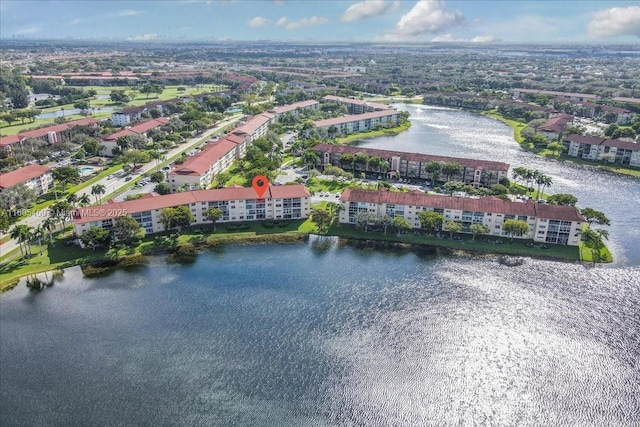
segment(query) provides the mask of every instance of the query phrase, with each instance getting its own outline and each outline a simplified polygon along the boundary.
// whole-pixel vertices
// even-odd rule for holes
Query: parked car
[[[132,179],[132,177],[131,176],[127,176],[125,179],[125,181],[131,181]]]

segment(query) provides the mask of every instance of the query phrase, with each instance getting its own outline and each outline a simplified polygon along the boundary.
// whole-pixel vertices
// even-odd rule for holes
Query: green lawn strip
[[[462,240],[443,239],[427,235],[416,236],[411,232],[407,234],[397,235],[389,229],[386,236],[380,232],[365,232],[347,224],[333,224],[327,234],[331,235],[361,239],[391,241],[403,243],[420,244],[473,252],[503,254],[517,256],[526,256],[544,258],[552,258],[575,261],[579,261],[579,252],[578,247],[552,244],[547,244],[548,249],[544,249],[524,246],[526,242],[532,242],[527,240],[514,239],[512,244],[508,238],[492,236],[488,237],[493,241],[500,240],[503,244],[488,243],[481,241],[485,236],[478,236],[472,241],[472,236],[467,234],[461,234]]]
[[[494,110],[490,111],[486,111],[481,114],[488,116],[504,123],[508,125],[513,129],[514,133],[514,139],[520,144],[524,143],[524,138],[522,137],[521,132],[527,125],[518,121],[513,120],[505,118]]]
[[[589,263],[595,263],[593,262],[602,263],[608,263],[613,262],[613,257],[610,251],[606,246],[600,249],[599,254],[596,258],[598,258],[594,262],[594,256],[595,254],[591,247],[586,246],[581,240],[579,248],[580,248],[580,258],[582,262]]]
[[[352,134],[342,137],[336,138],[336,143],[341,144],[345,144],[359,140],[366,139],[375,138],[383,136],[391,136],[396,135],[404,131],[408,130],[411,126],[411,121],[406,122],[393,128],[373,130],[372,131],[362,132]]]
[[[633,168],[625,165],[613,164],[605,164],[598,162],[593,161],[570,156],[564,154],[559,157],[560,160],[576,164],[588,166],[616,173],[619,173],[632,176],[640,177],[640,168]]]
[[[20,277],[46,271],[101,261],[134,254],[150,254],[156,252],[164,252],[172,248],[159,245],[155,237],[169,236],[177,232],[174,229],[165,232],[148,235],[137,245],[116,250],[112,248],[108,250],[98,249],[94,251],[90,249],[82,249],[76,246],[65,246],[64,241],[68,239],[68,234],[55,240],[53,246],[42,245],[42,257],[38,245],[32,245],[33,257],[23,260],[19,253],[17,259],[6,262],[0,266],[0,292],[11,289]],[[221,243],[256,242],[286,242],[297,241],[307,234],[318,232],[315,226],[309,218],[302,220],[280,220],[278,225],[267,227],[261,222],[233,223],[219,223],[215,232],[210,225],[199,225],[183,229],[175,241],[176,246],[188,243],[205,246],[216,246]],[[227,226],[236,226],[246,224],[246,229],[235,231],[228,231]]]
[[[19,133],[42,127],[45,125],[55,125],[55,118],[51,118],[41,119],[37,119],[33,122],[23,124],[19,124],[0,126],[0,135],[4,136],[15,135]],[[64,117],[69,121],[77,120],[85,118],[85,116],[78,114],[66,115]],[[102,113],[89,116],[98,119],[110,117],[111,113]]]

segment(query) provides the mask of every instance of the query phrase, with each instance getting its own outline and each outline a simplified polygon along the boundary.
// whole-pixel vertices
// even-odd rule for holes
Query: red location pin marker
[[[252,182],[252,186],[254,190],[257,194],[259,198],[262,198],[269,185],[269,182],[267,177],[263,175],[258,175],[254,177]]]

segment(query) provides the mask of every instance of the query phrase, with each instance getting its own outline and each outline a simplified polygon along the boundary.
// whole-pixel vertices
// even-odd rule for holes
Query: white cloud
[[[588,33],[591,38],[626,36],[631,34],[640,38],[640,6],[630,6],[625,8],[613,8],[606,10],[599,11],[593,14],[591,22],[588,25]]]
[[[134,37],[130,37],[126,39],[129,41],[147,41],[156,40],[157,38],[157,34],[153,33],[155,34],[142,34]]]
[[[464,16],[460,11],[447,9],[443,1],[437,0],[419,0],[409,12],[403,15],[392,31],[384,35],[383,39],[392,41],[411,40],[418,40],[424,36],[431,34],[437,34],[449,28],[462,24],[464,20]]]
[[[69,25],[77,25],[80,21],[79,17],[74,19],[69,22]]]
[[[443,34],[435,37],[430,41],[435,42],[464,42],[465,40],[460,39],[456,38],[451,34]]]
[[[251,27],[260,27],[268,25],[270,22],[269,20],[263,17],[257,16],[246,22]]]
[[[325,24],[330,21],[326,18],[314,16],[310,18],[303,18],[297,21],[291,21],[285,17],[280,18],[276,23],[276,25],[281,26],[285,26],[286,29],[290,30],[308,26]]]
[[[470,41],[470,42],[475,43],[488,43],[501,41],[499,39],[491,35],[480,35],[473,37]]]
[[[356,21],[382,15],[398,8],[400,4],[399,1],[373,0],[365,0],[363,1],[352,5],[341,15],[340,20],[347,22]]]
[[[129,9],[125,9],[118,12],[118,16],[122,16],[124,17],[129,16],[133,16],[138,15],[142,13],[142,11]]]

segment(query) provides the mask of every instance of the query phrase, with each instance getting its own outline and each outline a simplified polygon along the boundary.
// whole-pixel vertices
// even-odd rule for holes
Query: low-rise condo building
[[[23,184],[27,187],[35,191],[38,196],[53,188],[54,181],[51,172],[51,168],[37,164],[32,164],[7,173],[0,174],[0,192],[19,184]]]
[[[453,162],[462,165],[462,173],[457,176],[450,176],[449,179],[460,181],[478,186],[487,186],[498,183],[501,179],[508,176],[509,164],[500,162],[440,156],[426,154],[402,152],[341,145],[319,144],[313,147],[318,152],[321,164],[325,165],[329,164],[349,170],[353,169],[381,175],[387,178],[410,178],[433,179],[432,173],[427,170],[427,163],[436,162],[444,164]],[[363,154],[371,158],[376,157],[380,161],[363,163],[354,163],[352,167],[343,165],[340,160],[345,153],[354,155]],[[440,178],[447,178],[444,174],[440,172]]]
[[[240,157],[240,152],[239,145],[226,137],[217,141],[210,141],[204,149],[199,153],[193,156],[188,157],[183,163],[174,166],[168,175],[168,180],[172,193],[187,187],[189,189],[205,189],[209,187],[216,175],[225,171],[231,166],[234,160]]]
[[[431,195],[419,191],[405,192],[378,191],[347,188],[340,197],[343,207],[339,216],[340,223],[355,224],[358,212],[368,212],[378,216],[403,217],[413,228],[418,229],[421,225],[418,214],[423,211],[434,211],[442,214],[445,221],[453,221],[461,223],[463,232],[470,232],[471,224],[483,224],[489,227],[491,235],[506,236],[501,224],[510,218],[526,222],[530,229],[529,233],[515,238],[530,239],[540,242],[577,246],[580,242],[582,229],[585,220],[576,207],[537,203],[533,201],[523,202],[505,201],[494,196],[478,198]]]
[[[567,155],[594,161],[601,161],[609,163],[613,163],[635,167],[640,167],[640,144],[632,142],[613,139],[608,139],[572,134],[564,138],[563,143],[567,149]]]
[[[318,131],[320,135],[338,136],[378,129],[379,127],[396,126],[400,119],[400,112],[393,109],[369,112],[361,114],[349,115],[340,117],[321,120],[314,122],[314,128]],[[305,134],[309,135],[310,130],[307,130]]]
[[[120,202],[111,202],[103,205],[80,208],[73,212],[74,231],[78,236],[93,226],[112,229],[116,217],[127,215],[133,217],[147,233],[164,232],[164,227],[159,220],[161,209],[182,206],[188,206],[195,218],[194,224],[205,224],[210,222],[205,218],[205,212],[210,208],[218,208],[223,212],[219,222],[257,221],[266,219],[277,220],[308,218],[310,211],[310,192],[302,185],[287,185],[283,186],[270,186],[260,199],[253,188],[236,186],[219,189],[200,190],[162,195],[151,193],[139,199]]]
[[[336,103],[346,106],[349,114],[362,114],[370,112],[379,111],[391,110],[395,108],[385,104],[356,99],[331,95],[327,95],[322,98],[323,101]]]

